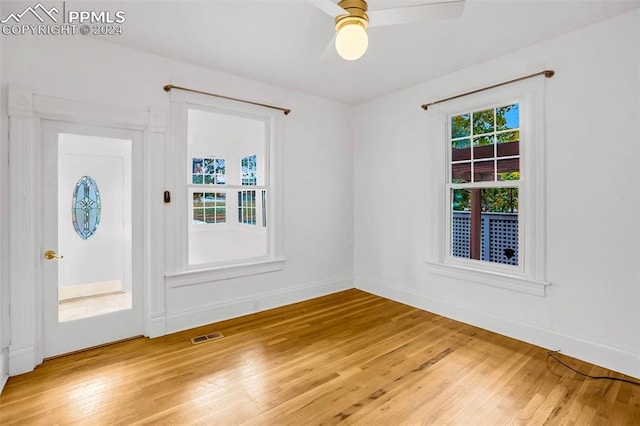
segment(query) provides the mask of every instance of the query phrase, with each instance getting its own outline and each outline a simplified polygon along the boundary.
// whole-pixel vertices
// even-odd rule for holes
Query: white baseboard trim
[[[538,346],[552,350],[561,350],[561,353],[640,379],[640,355],[576,337],[504,317],[499,316],[421,294],[405,289],[394,287],[380,281],[369,279],[356,279],[355,288],[411,306],[494,332]]]
[[[147,335],[150,338],[158,337],[167,334],[166,315],[163,311],[162,313],[157,313],[151,314],[148,322]]]
[[[8,348],[3,348],[0,352],[0,394],[5,386],[9,376],[9,353]]]
[[[354,288],[353,281],[353,276],[347,276],[304,284],[271,292],[260,293],[223,302],[166,314],[166,333],[173,333],[221,321],[271,309],[330,294]]]
[[[36,365],[42,361],[36,363],[35,350],[34,345],[29,345],[20,347],[9,346],[9,376],[13,376],[33,371]]]

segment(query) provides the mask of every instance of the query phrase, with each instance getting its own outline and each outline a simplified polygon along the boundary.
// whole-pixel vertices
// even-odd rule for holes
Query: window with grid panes
[[[449,125],[450,167],[448,187],[450,224],[449,235],[449,255],[453,257],[517,266],[519,251],[519,200],[521,193],[521,179],[520,160],[521,152],[520,129],[520,103],[511,103],[485,109],[451,116]]]
[[[220,264],[246,259],[259,259],[269,256],[267,201],[270,188],[268,174],[269,122],[266,118],[203,108],[189,108],[187,112],[187,159],[189,163],[188,178],[188,197],[190,204],[190,221],[188,231],[188,264],[193,265]],[[230,214],[235,203],[237,199],[238,215]]]

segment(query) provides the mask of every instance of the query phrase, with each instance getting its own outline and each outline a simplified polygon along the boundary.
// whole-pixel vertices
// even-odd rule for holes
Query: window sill
[[[498,272],[477,269],[461,266],[436,263],[425,261],[431,271],[435,274],[451,278],[457,278],[472,282],[538,296],[545,297],[546,293],[546,289],[551,283]]]
[[[248,276],[256,275],[280,271],[284,268],[285,259],[270,260],[223,266],[169,274],[165,274],[167,285],[171,288],[177,288],[190,286]]]

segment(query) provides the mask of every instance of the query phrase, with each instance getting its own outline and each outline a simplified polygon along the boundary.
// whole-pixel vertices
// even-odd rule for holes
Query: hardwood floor
[[[548,424],[584,425],[589,424],[640,425],[640,387],[617,381],[585,379],[549,358],[543,349],[356,290],[348,291],[155,339],[137,339],[51,360],[27,374],[11,378],[0,398],[0,424],[115,424],[326,425],[339,423],[369,425],[457,424],[461,425]],[[570,365],[591,374],[622,376],[592,365],[563,356]],[[220,330],[225,338],[192,346],[190,337]]]

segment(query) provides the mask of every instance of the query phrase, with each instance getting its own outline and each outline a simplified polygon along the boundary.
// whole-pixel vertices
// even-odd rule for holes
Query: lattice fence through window
[[[518,222],[517,215],[508,214],[486,213],[482,213],[481,238],[481,260],[512,265],[518,265]],[[452,221],[452,255],[455,257],[470,258],[470,212],[454,211]],[[511,254],[509,250],[514,250],[510,259],[507,253]]]
[[[456,212],[453,213],[452,230],[452,255],[457,257],[470,258],[470,216],[468,212]]]
[[[514,265],[518,265],[518,225],[517,216],[498,215],[486,218],[489,220],[489,261],[499,263]],[[511,259],[507,255],[509,249],[514,251]]]

